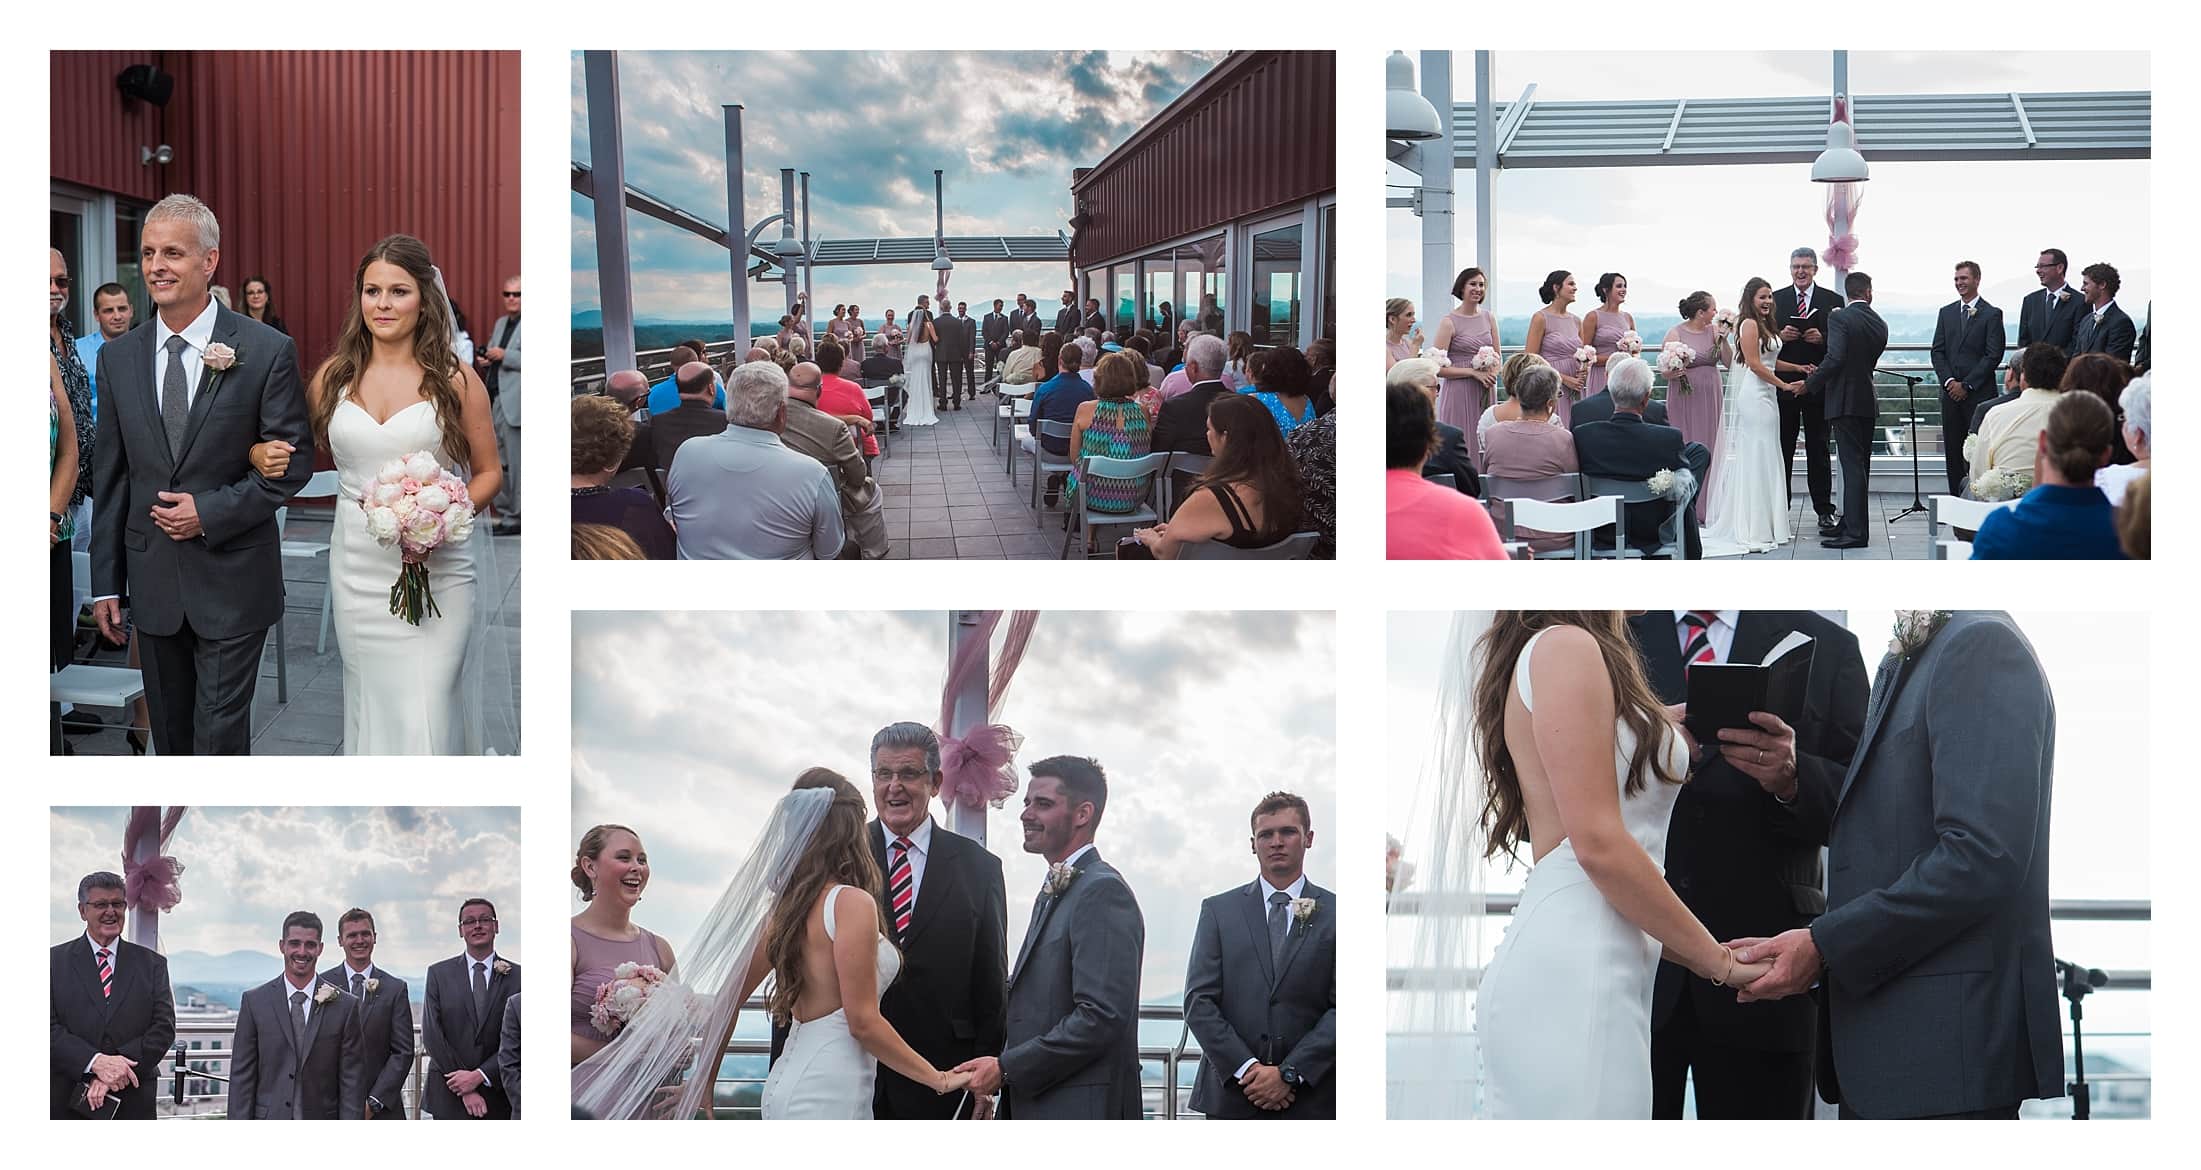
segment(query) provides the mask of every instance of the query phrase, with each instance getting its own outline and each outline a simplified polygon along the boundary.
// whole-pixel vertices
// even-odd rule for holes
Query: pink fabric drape
[[[1854,228],[1862,195],[1857,182],[1829,183],[1826,201],[1826,220],[1830,233],[1829,240],[1823,259],[1831,269],[1844,272],[1854,269],[1858,255],[1858,241]],[[1846,101],[1837,101],[1833,122],[1851,122]],[[1848,225],[1848,229],[1836,234],[1837,223]]]
[[[943,686],[941,710],[936,728],[942,740],[942,803],[1000,807],[1018,786],[1014,759],[1023,739],[1013,728],[994,722],[1037,622],[1038,611],[1012,611],[1004,636],[1000,656],[994,661],[988,682],[985,720],[961,736],[950,735],[955,696],[976,672],[984,670],[992,638],[1003,617],[1003,611],[981,611],[972,637],[966,638],[951,660]]]
[[[159,806],[133,806],[126,823],[123,851],[126,902],[134,910],[171,911],[181,900],[179,879],[184,867],[177,858],[160,853],[167,845],[185,811],[184,805],[171,808],[164,814]],[[140,848],[150,834],[153,840],[154,857],[142,862],[137,859]]]

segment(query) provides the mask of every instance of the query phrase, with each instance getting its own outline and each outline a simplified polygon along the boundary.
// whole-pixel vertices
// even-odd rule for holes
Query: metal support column
[[[803,262],[802,279],[807,329],[814,326],[816,307],[812,277],[812,244],[809,219],[809,172],[804,171],[799,174],[800,184],[801,236],[803,247]]]
[[[1492,297],[1496,295],[1498,277],[1495,256],[1494,214],[1494,188],[1498,154],[1494,92],[1494,61],[1491,51],[1476,51],[1476,107],[1477,127],[1475,196],[1476,202],[1476,265],[1484,270],[1487,289]],[[1488,133],[1482,127],[1492,127]]]
[[[1437,110],[1441,136],[1418,144],[1421,199],[1422,300],[1417,309],[1421,319],[1434,322],[1451,310],[1450,288],[1454,273],[1454,175],[1456,146],[1451,91],[1451,52],[1439,50],[1421,52],[1421,93]],[[1478,141],[1488,134],[1478,126]],[[1425,334],[1434,337],[1433,326]]]
[[[744,225],[746,221],[744,182],[745,178],[742,130],[742,104],[723,105],[725,128],[725,150],[727,165],[728,224],[726,237],[730,255],[732,326],[735,360],[740,360],[750,344],[752,329],[747,279],[748,251],[744,241]]]
[[[634,329],[616,52],[594,49],[584,52],[584,75],[591,156],[591,171],[596,185],[592,203],[605,366],[607,373],[636,368]]]
[[[794,235],[795,213],[794,203],[795,173],[794,168],[781,168],[783,214],[782,233],[783,239],[792,239]],[[786,313],[792,315],[795,311],[798,277],[797,265],[791,262],[786,249],[779,249],[782,270]]]

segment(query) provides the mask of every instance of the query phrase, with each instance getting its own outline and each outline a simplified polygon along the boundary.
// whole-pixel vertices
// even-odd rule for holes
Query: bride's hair
[[[1486,780],[1480,822],[1485,835],[1484,857],[1511,856],[1518,845],[1529,840],[1529,826],[1518,770],[1505,738],[1505,714],[1517,660],[1530,639],[1543,629],[1564,625],[1586,630],[1597,645],[1609,677],[1618,720],[1634,734],[1636,742],[1624,791],[1631,796],[1641,791],[1646,764],[1662,783],[1680,783],[1686,777],[1669,775],[1663,750],[1667,721],[1663,706],[1646,680],[1623,611],[1498,611],[1480,641],[1481,667],[1473,698],[1476,755]]]
[[[452,310],[425,244],[410,235],[398,234],[385,237],[368,250],[355,269],[353,293],[337,345],[316,374],[322,393],[309,405],[312,434],[325,446],[329,423],[342,399],[352,394],[372,355],[373,338],[365,326],[360,304],[366,269],[378,260],[403,268],[419,290],[421,309],[412,340],[413,356],[422,369],[421,396],[432,404],[443,438],[442,453],[450,463],[465,467],[471,459],[462,418],[462,371],[452,344]]]
[[[1738,307],[1742,319],[1756,322],[1760,331],[1759,347],[1762,353],[1770,349],[1779,332],[1771,310],[1761,313],[1756,307],[1756,295],[1759,290],[1771,287],[1770,282],[1763,277],[1752,277],[1745,284]]]
[[[834,885],[850,885],[866,891],[876,903],[883,903],[883,878],[869,847],[866,809],[862,795],[846,778],[828,768],[814,767],[800,774],[792,790],[823,788],[834,791],[831,807],[812,834],[806,848],[779,893],[765,936],[766,951],[775,980],[768,1002],[769,1013],[776,1023],[787,1025],[806,984],[802,950],[811,916],[824,893]],[[880,936],[887,938],[884,913],[877,915]]]

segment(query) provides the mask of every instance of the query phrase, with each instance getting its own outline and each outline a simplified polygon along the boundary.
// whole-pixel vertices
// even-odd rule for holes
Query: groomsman
[[[1775,289],[1775,313],[1782,343],[1781,360],[1809,367],[1815,366],[1825,357],[1830,317],[1843,306],[1843,298],[1832,290],[1815,285],[1818,260],[1814,249],[1801,247],[1791,252],[1790,267],[1793,285]],[[1804,437],[1807,484],[1822,535],[1831,535],[1838,527],[1832,493],[1832,476],[1829,446],[1831,431],[1824,410],[1824,392],[1808,389],[1800,394],[1777,394],[1784,458],[1784,487],[1792,483],[1794,453],[1799,429]]]
[[[433,964],[427,972],[421,1038],[432,1064],[427,1077],[422,1111],[435,1119],[510,1119],[511,1109],[496,1066],[505,1001],[521,990],[521,966],[497,955],[493,944],[498,930],[495,907],[487,899],[469,898],[460,906],[457,930],[466,947],[462,954]]]
[[[1721,743],[1701,745],[1689,782],[1678,794],[1668,830],[1665,875],[1679,897],[1716,937],[1767,937],[1807,924],[1825,908],[1822,854],[1838,790],[1862,730],[1868,683],[1856,636],[1811,611],[1668,610],[1648,612],[1630,620],[1631,634],[1647,677],[1663,703],[1685,703],[1687,671],[1698,663],[1758,662],[1789,633],[1802,632],[1815,640],[1801,723],[1792,728],[1766,713],[1758,730],[1725,732]],[[1687,1083],[1694,1077],[1697,1115],[1705,1119],[1810,1118],[1816,1012],[1808,998],[1748,1004],[1672,962],[1659,964],[1652,1008],[1653,1117],[1681,1118]]]
[[[59,1120],[85,1117],[74,1105],[81,1087],[87,1111],[93,1116],[153,1120],[160,1087],[158,1069],[175,1036],[174,1006],[165,959],[160,953],[120,939],[127,911],[123,878],[102,870],[83,877],[77,889],[77,907],[86,931],[51,948],[49,986],[50,1018],[50,1118]]]
[[[2106,263],[2097,263],[2082,269],[2082,292],[2088,311],[2078,322],[2075,339],[2070,351],[2072,357],[2087,353],[2103,353],[2124,362],[2132,361],[2137,332],[2129,316],[2114,303],[2121,282],[2117,269]]]
[[[1308,805],[1299,796],[1274,791],[1257,804],[1251,816],[1251,847],[1260,871],[1253,883],[1209,897],[1202,904],[1188,965],[1184,997],[1185,1018],[1204,1055],[1190,1105],[1208,1118],[1281,1117],[1335,1119],[1335,895],[1308,882],[1303,871],[1304,856],[1315,840]]]
[[[280,943],[284,971],[273,980],[245,992],[239,1004],[229,1067],[227,1114],[229,1120],[353,1120],[365,1117],[358,1017],[354,1002],[338,988],[317,978],[314,967],[322,950],[322,923],[316,914],[300,910],[285,917]]]
[[[886,880],[882,913],[903,953],[902,972],[881,998],[881,1014],[933,1067],[953,1067],[980,1056],[999,1056],[1006,1025],[1006,895],[1001,860],[982,846],[935,824],[928,810],[943,781],[939,738],[924,724],[904,721],[879,729],[871,745],[874,818],[868,829],[873,856]],[[939,1095],[882,1066],[875,1080],[873,1111],[876,1118],[947,1118],[957,1116],[958,1098]],[[985,1099],[976,1097],[981,1118],[991,1111]]]
[[[1980,269],[1976,262],[1968,260],[1957,263],[1953,277],[1958,299],[1941,309],[1931,347],[1931,360],[1938,383],[1947,479],[1951,495],[1959,494],[1969,472],[1962,450],[1964,436],[1970,433],[1972,412],[1993,393],[1995,370],[2001,361],[2006,339],[2001,311],[1979,297]]]
[[[511,1109],[511,1119],[518,1120],[522,1119],[521,1088],[522,1081],[521,1060],[521,1011],[522,995],[516,992],[506,1001],[500,1032],[500,1042],[496,1059],[500,1074],[500,1082],[504,1087]]]
[[[2062,249],[2050,248],[2041,252],[2035,266],[2036,275],[2042,287],[2022,300],[2018,341],[2020,349],[2037,342],[2052,344],[2069,353],[2074,342],[2079,321],[2087,312],[2081,297],[2066,284],[2067,256]]]
[[[949,374],[956,386],[956,408],[961,410],[961,402],[966,399],[975,400],[975,384],[973,378],[973,357],[978,324],[967,316],[967,302],[958,301],[953,319],[954,337],[947,347],[947,358]]]
[[[1010,328],[1011,332],[1022,331],[1035,345],[1040,331],[1038,309],[1023,292],[1017,296],[1017,306],[1009,314]]]
[[[416,1053],[408,984],[372,963],[377,937],[374,920],[368,910],[354,907],[339,918],[339,942],[345,961],[322,972],[319,979],[349,996],[358,1014],[361,1039],[358,1053],[365,1119],[407,1119],[402,1092]]]
[[[982,326],[985,349],[986,376],[990,377],[995,365],[1000,362],[1006,351],[1007,342],[1012,328],[1009,317],[1002,312],[1003,301],[998,298],[993,301],[993,311],[985,317]]]
[[[1075,306],[1073,290],[1065,290],[1061,295],[1061,307],[1056,314],[1054,328],[1066,339],[1079,328],[1080,314]]]
[[[1101,311],[1101,303],[1098,298],[1088,298],[1081,327],[1085,329],[1107,331],[1109,327],[1107,319]]]

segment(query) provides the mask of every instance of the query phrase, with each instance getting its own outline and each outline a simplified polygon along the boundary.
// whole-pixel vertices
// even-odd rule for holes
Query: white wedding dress
[[[347,755],[477,755],[485,752],[481,678],[481,639],[476,636],[477,544],[489,537],[483,528],[467,541],[439,548],[428,560],[431,593],[441,616],[425,615],[417,627],[390,612],[389,593],[402,568],[399,551],[381,547],[368,532],[358,500],[388,460],[427,450],[441,457],[443,434],[434,408],[427,400],[406,407],[379,425],[362,405],[347,397],[336,408],[328,424],[328,442],[339,477],[341,498],[334,509],[330,570],[331,614],[343,666],[344,750]]]
[[[762,1090],[761,1111],[763,1119],[871,1119],[877,1060],[862,1048],[849,1031],[845,1010],[838,1009],[813,1020],[792,1022],[780,1059],[773,1063]],[[883,935],[876,947],[877,989],[881,996],[899,973],[900,954]],[[835,903],[839,891],[848,887],[836,884],[822,899],[822,921],[828,938],[836,938]]]
[[[1724,399],[1717,469],[1701,535],[1704,558],[1769,552],[1792,539],[1786,477],[1788,462],[1780,448],[1779,389],[1757,376],[1739,356],[1732,366]],[[1781,345],[1777,337],[1763,356],[1763,365],[1772,370]]]
[[[1475,1009],[1483,1059],[1484,1106],[1488,1117],[1558,1119],[1651,1118],[1652,1093],[1650,1013],[1660,945],[1609,905],[1577,860],[1570,841],[1563,840],[1534,865],[1502,940],[1481,978]],[[1642,786],[1633,797],[1625,792],[1636,739],[1624,724],[1615,721],[1615,773],[1624,827],[1662,869],[1668,823],[1680,786],[1662,782],[1646,768]],[[1518,659],[1513,677],[1524,706],[1533,711],[1529,664],[1536,644],[1547,630],[1530,639]],[[1687,766],[1682,741],[1669,731],[1664,749],[1670,771],[1679,775]]]
[[[913,316],[908,333],[909,341],[904,359],[905,393],[906,397],[901,425],[927,427],[938,424],[933,383],[933,344],[921,340],[923,327],[931,319],[927,316]]]

